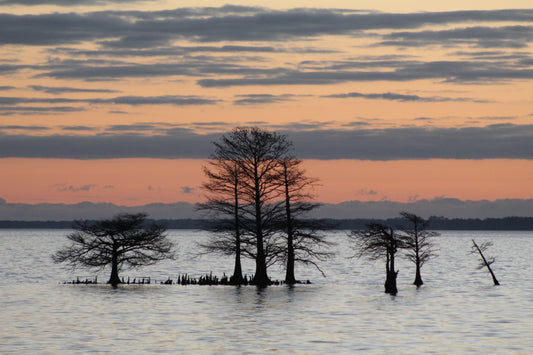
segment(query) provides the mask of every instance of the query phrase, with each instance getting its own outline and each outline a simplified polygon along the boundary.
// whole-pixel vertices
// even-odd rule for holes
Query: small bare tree
[[[401,216],[405,218],[408,222],[408,226],[404,226],[401,230],[403,234],[402,238],[405,242],[406,255],[407,259],[413,262],[416,266],[415,279],[413,284],[419,287],[423,284],[421,273],[422,266],[430,259],[436,256],[435,248],[430,238],[440,235],[436,232],[433,232],[426,229],[428,225],[428,221],[417,215],[407,212],[400,212]]]
[[[478,245],[473,238],[471,243],[473,243],[472,247],[471,254],[476,254],[477,252],[480,256],[480,263],[477,268],[480,269],[486,267],[490,273],[492,277],[495,286],[501,285],[496,278],[491,266],[495,262],[495,257],[485,257],[484,253],[489,247],[493,245],[492,241],[484,242]]]
[[[68,246],[56,252],[52,257],[55,263],[65,262],[72,267],[103,268],[111,264],[111,274],[108,283],[115,287],[122,282],[118,273],[123,267],[136,268],[146,265],[151,265],[163,259],[172,259],[174,255],[172,242],[168,240],[165,234],[166,230],[163,226],[156,224],[146,225],[146,214],[141,213],[137,214],[120,214],[111,219],[94,222],[86,221],[77,221],[74,228],[76,231],[66,236],[72,243]]]
[[[398,250],[405,247],[405,244],[401,237],[396,234],[393,229],[381,224],[373,223],[375,224],[369,224],[365,230],[353,231],[348,236],[353,243],[352,248],[356,252],[354,257],[365,257],[371,260],[386,259],[386,271],[385,292],[395,296],[398,293],[396,280],[398,272],[395,269],[395,257]]]

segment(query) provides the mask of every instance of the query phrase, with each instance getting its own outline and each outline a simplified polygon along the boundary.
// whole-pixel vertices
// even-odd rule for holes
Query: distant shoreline
[[[457,218],[429,217],[429,229],[434,230],[491,230],[514,231],[533,231],[533,217],[513,217],[480,219],[476,218],[467,218],[463,219]],[[317,219],[335,227],[332,229],[343,230],[363,229],[368,223],[382,223],[390,226],[394,228],[400,227],[403,222],[401,218],[379,219]],[[4,220],[0,222],[0,229],[70,229],[74,226],[74,221],[23,221],[21,220],[15,221]],[[169,229],[194,229],[199,230],[209,228],[210,221],[203,219],[158,219],[157,222],[163,224]]]

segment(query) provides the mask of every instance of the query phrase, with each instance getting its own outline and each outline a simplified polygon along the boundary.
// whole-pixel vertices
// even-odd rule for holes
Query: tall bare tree
[[[239,166],[234,162],[229,161],[213,157],[204,168],[204,174],[209,180],[202,185],[204,191],[206,191],[207,202],[198,205],[198,209],[210,212],[212,216],[216,221],[210,228],[214,235],[205,243],[200,243],[200,246],[209,253],[219,253],[225,255],[234,255],[235,258],[233,275],[230,278],[230,282],[234,284],[242,284],[244,281],[241,262],[242,240],[240,214],[240,190],[241,174]]]
[[[471,243],[473,243],[471,253],[473,254],[478,253],[480,256],[480,263],[477,268],[480,269],[486,267],[491,275],[494,285],[496,286],[500,285],[499,281],[497,280],[495,275],[491,267],[491,266],[495,261],[495,257],[487,257],[483,254],[487,249],[493,245],[493,243],[489,241],[488,242],[484,242],[478,245],[473,238]]]
[[[267,267],[276,257],[280,253],[276,232],[280,217],[283,211],[283,204],[279,201],[282,194],[280,188],[279,167],[282,160],[290,157],[291,144],[284,135],[266,131],[256,128],[236,128],[231,132],[222,136],[219,141],[214,142],[215,152],[212,157],[212,161],[218,162],[211,166],[213,175],[224,175],[225,167],[231,167],[234,171],[238,171],[238,183],[234,185],[238,199],[238,203],[222,204],[230,208],[220,209],[216,189],[212,189],[213,197],[204,207],[218,209],[228,215],[238,219],[235,225],[239,230],[241,245],[241,251],[246,255],[254,258],[256,263],[255,275],[252,282],[260,286],[264,286],[270,283],[267,272]],[[253,243],[254,251],[249,247]],[[226,195],[226,190],[221,192]]]
[[[407,220],[408,224],[407,226],[403,226],[401,230],[403,233],[403,239],[405,243],[406,255],[407,259],[413,262],[416,266],[414,285],[420,287],[423,283],[421,275],[421,269],[424,264],[433,257],[437,256],[434,245],[430,239],[440,234],[427,230],[428,221],[417,215],[407,212],[400,212],[401,216]]]
[[[399,249],[404,248],[404,241],[395,233],[393,229],[385,225],[376,223],[369,224],[365,230],[353,231],[348,236],[353,243],[352,248],[356,252],[354,257],[365,257],[371,260],[385,259],[386,263],[386,271],[385,292],[395,296],[398,292],[396,280],[398,272],[395,268],[395,260],[396,254]]]
[[[72,243],[68,246],[56,252],[52,257],[55,263],[60,263],[64,262],[73,267],[103,268],[111,264],[111,274],[108,283],[115,287],[122,282],[118,273],[123,267],[136,268],[146,265],[151,265],[164,259],[172,259],[174,255],[174,246],[165,234],[166,230],[163,226],[153,223],[147,226],[146,219],[147,215],[143,213],[137,214],[120,214],[111,219],[94,222],[86,221],[77,221],[74,227],[76,231],[66,236]]]
[[[316,185],[317,180],[306,176],[304,171],[301,167],[302,161],[298,159],[282,159],[280,166],[280,177],[284,194],[285,210],[285,214],[281,228],[284,232],[286,240],[286,248],[281,255],[286,267],[285,283],[289,284],[293,284],[297,282],[294,271],[296,262],[313,265],[320,271],[321,271],[316,261],[323,261],[333,255],[326,250],[332,243],[326,241],[324,235],[320,232],[327,227],[323,224],[313,221],[306,220],[301,217],[320,206],[320,204],[311,202],[312,196],[309,191]]]

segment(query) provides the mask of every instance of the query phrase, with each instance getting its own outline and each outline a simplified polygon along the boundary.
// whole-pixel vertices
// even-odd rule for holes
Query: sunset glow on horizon
[[[317,201],[329,203],[390,200],[404,202],[445,197],[469,200],[533,199],[533,10],[526,0],[510,0],[501,8],[481,1],[436,3],[376,1],[328,1],[284,2],[234,1],[229,5],[221,1],[84,1],[38,0],[27,6],[13,0],[0,0],[0,198],[10,203],[54,203],[105,202],[128,206],[163,203],[202,201],[202,168],[213,149],[212,142],[236,126],[254,126],[287,134],[309,175],[321,181],[314,194]]]

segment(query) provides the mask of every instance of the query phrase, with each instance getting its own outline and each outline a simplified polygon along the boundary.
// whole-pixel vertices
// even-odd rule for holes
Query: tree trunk
[[[107,284],[111,284],[114,288],[115,287],[122,282],[121,281],[118,274],[118,247],[116,243],[116,242],[113,243],[112,258],[112,268],[110,278]]]
[[[233,275],[230,279],[231,284],[239,285],[243,283],[244,279],[243,279],[241,262],[240,243],[240,236],[237,236],[236,244],[235,263]]]
[[[387,273],[387,276],[385,284],[385,293],[388,293],[392,295],[396,295],[398,293],[396,280],[398,272],[391,270]]]
[[[256,246],[257,250],[256,261],[256,271],[252,282],[256,285],[262,287],[269,285],[269,279],[267,273],[266,258],[263,241],[262,215],[261,204],[262,206],[261,195],[261,190],[259,184],[259,178],[257,170],[257,164],[255,164],[254,181],[255,204],[256,234]]]
[[[489,271],[492,277],[494,285],[496,286],[500,285],[500,284],[496,278],[495,275],[490,266],[490,264],[486,259],[482,252],[482,251],[478,245],[477,245],[473,239],[472,238],[473,244],[479,253],[485,265]]]
[[[492,277],[494,285],[496,286],[500,285],[499,281],[496,279],[495,275],[492,270],[490,266],[491,265],[487,265],[487,267]]]
[[[267,273],[266,260],[266,256],[264,250],[263,238],[261,224],[261,213],[260,208],[258,205],[256,208],[257,215],[256,216],[256,244],[257,251],[256,260],[256,269],[253,281],[254,284],[258,286],[267,286],[269,282]]]
[[[267,274],[266,259],[263,246],[262,238],[258,238],[258,242],[256,262],[256,271],[252,282],[256,285],[262,287],[268,286],[270,282]]]
[[[295,256],[293,240],[293,224],[290,205],[291,204],[289,190],[289,186],[287,166],[284,164],[284,174],[285,196],[286,221],[287,235],[287,259],[286,270],[285,283],[290,284],[295,284],[296,282],[294,270],[295,264]]]
[[[416,266],[416,274],[415,279],[413,284],[419,287],[422,285],[423,285],[423,280],[422,282],[420,267],[418,263]]]
[[[238,183],[238,176],[235,180],[234,191],[234,212],[235,234],[235,263],[233,275],[230,279],[230,283],[237,285],[243,284],[244,278],[243,280],[241,261],[241,251],[240,228],[239,212]]]
[[[292,237],[292,233],[289,233],[291,234],[287,236],[288,238],[288,245],[287,258],[286,273],[285,280],[284,282],[288,284],[295,284],[296,282],[294,270],[295,264],[295,258],[293,242]]]
[[[396,295],[398,293],[396,280],[398,272],[396,271],[395,270],[395,257],[394,252],[393,252],[389,250],[388,253],[389,257],[388,259],[390,264],[387,271],[387,275],[385,285],[385,293],[388,293],[392,295]],[[393,243],[393,241],[390,242]]]
[[[414,227],[415,235],[415,249],[416,261],[415,259],[416,267],[416,272],[415,279],[413,284],[417,286],[418,287],[420,287],[423,283],[421,276],[421,267],[420,252],[420,248],[418,232],[418,225],[416,222]]]

